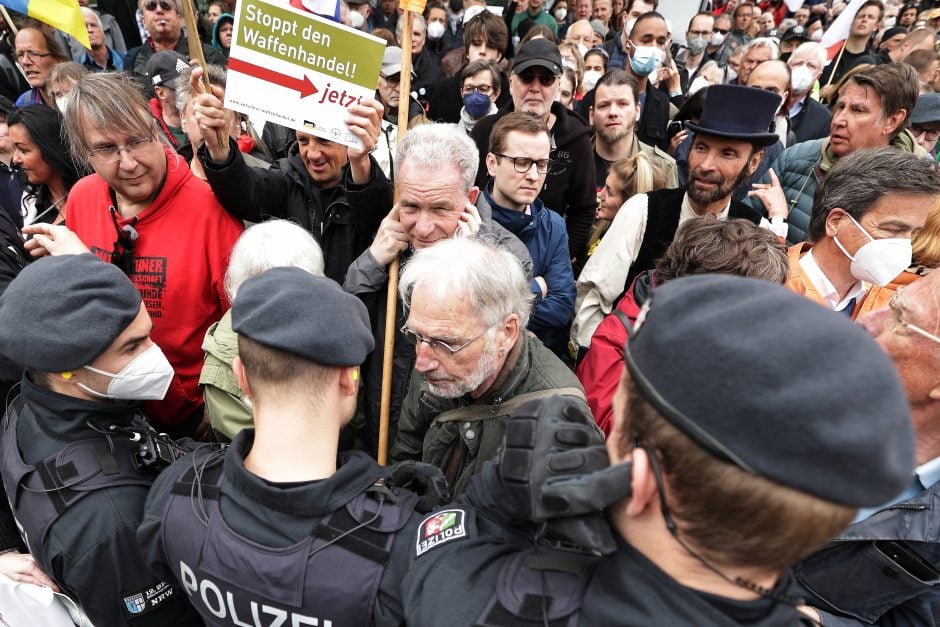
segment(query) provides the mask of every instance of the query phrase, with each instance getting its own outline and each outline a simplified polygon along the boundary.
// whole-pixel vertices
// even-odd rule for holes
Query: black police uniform
[[[21,385],[21,396],[8,409],[0,442],[3,451],[0,463],[5,489],[26,541],[39,566],[80,604],[96,626],[152,626],[201,624],[181,591],[167,580],[153,575],[146,566],[136,541],[137,526],[142,517],[152,475],[134,468],[129,440],[113,438],[111,443],[95,429],[105,430],[109,425],[129,425],[136,414],[136,405],[87,401],[59,394],[40,387],[24,376]]]
[[[688,625],[722,627],[737,625],[776,627],[803,625],[808,623],[794,607],[766,598],[750,601],[736,601],[703,593],[681,585],[619,537],[616,552],[603,557],[579,551],[554,548],[534,540],[538,527],[507,518],[498,505],[500,491],[494,464],[489,464],[481,474],[471,480],[469,491],[454,504],[421,520],[412,550],[415,561],[402,586],[408,627],[443,625],[454,627],[465,625],[573,627],[577,625],[610,626]],[[786,594],[793,588],[792,578],[785,576],[774,591]]]
[[[177,578],[195,607],[209,624],[223,625],[264,623],[283,616],[286,624],[323,625],[400,625],[402,616],[399,587],[408,565],[411,534],[398,532],[410,523],[413,528],[420,516],[413,513],[418,497],[408,491],[375,486],[379,480],[390,476],[391,470],[380,466],[361,452],[342,453],[336,473],[324,480],[290,483],[271,483],[247,471],[243,462],[254,440],[254,429],[242,430],[224,454],[204,451],[182,458],[162,473],[154,485],[138,535],[142,549],[155,572]]]

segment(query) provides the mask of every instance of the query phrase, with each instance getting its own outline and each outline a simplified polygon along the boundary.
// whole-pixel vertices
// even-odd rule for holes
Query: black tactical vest
[[[49,530],[58,518],[72,505],[97,490],[122,486],[139,486],[150,488],[154,475],[138,468],[134,461],[140,445],[124,438],[116,437],[109,442],[103,437],[84,439],[69,444],[56,454],[34,465],[25,464],[17,443],[18,403],[9,406],[0,439],[0,470],[5,490],[22,536],[31,552],[38,560],[42,553],[36,550],[45,544]],[[42,564],[47,572],[51,572],[50,565]]]
[[[418,497],[402,490],[398,499],[386,498],[385,493],[367,491],[320,521],[313,533],[290,547],[271,548],[259,544],[233,530],[220,515],[219,496],[223,477],[221,459],[213,466],[197,458],[193,467],[209,466],[198,479],[191,469],[176,483],[165,508],[162,538],[168,562],[197,611],[208,624],[246,626],[275,624],[331,627],[366,625],[371,623],[375,601],[396,533],[404,527],[414,509]],[[209,520],[207,525],[198,517],[202,513]],[[193,500],[198,491],[203,498]]]

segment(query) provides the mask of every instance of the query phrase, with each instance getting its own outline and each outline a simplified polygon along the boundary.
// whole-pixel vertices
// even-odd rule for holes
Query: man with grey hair
[[[811,96],[814,85],[821,75],[827,61],[826,49],[816,42],[806,42],[797,47],[787,61],[791,74],[789,97],[785,105],[791,129],[795,136],[796,143],[823,138],[828,136],[832,117],[831,111]]]
[[[399,421],[399,434],[389,457],[396,461],[419,460],[441,467],[454,494],[461,494],[486,461],[495,458],[501,444],[509,415],[525,401],[560,394],[574,397],[587,410],[582,387],[571,371],[535,338],[524,332],[529,316],[532,296],[522,268],[509,252],[483,242],[457,238],[417,252],[404,268],[398,290],[409,315],[401,331],[415,349],[416,361]]]
[[[294,223],[276,219],[254,225],[246,230],[233,247],[224,283],[229,302],[234,302],[239,287],[248,279],[274,267],[298,267],[315,276],[323,276],[324,264],[322,251],[310,233]],[[220,321],[209,327],[202,344],[205,360],[199,379],[205,401],[206,415],[219,442],[230,442],[242,429],[253,427],[253,416],[250,402],[239,387],[231,365],[238,354],[238,334],[232,329],[232,313],[230,308]]]
[[[81,49],[78,55],[73,54],[74,59],[92,72],[111,71],[122,71],[124,67],[124,55],[113,47],[108,41],[108,35],[105,31],[101,18],[97,12],[87,7],[81,7],[81,11],[88,34],[91,46],[90,50]],[[123,48],[123,39],[121,43]]]
[[[343,288],[362,299],[369,311],[377,346],[384,346],[388,275],[388,265],[398,256],[431,247],[442,241],[458,236],[481,236],[493,239],[509,249],[529,273],[533,264],[524,244],[493,221],[486,207],[481,214],[474,205],[480,192],[474,183],[479,156],[473,141],[454,124],[431,124],[418,126],[408,132],[396,148],[395,176],[399,189],[399,201],[382,222],[370,247],[350,265]],[[378,427],[382,374],[382,354],[380,350],[370,355],[363,367],[365,394],[364,410],[366,421],[363,442],[366,451],[374,453],[378,444]],[[398,413],[414,361],[414,355],[399,332],[396,336],[392,383],[390,443],[394,439]],[[398,304],[396,330],[405,322],[405,310]]]
[[[79,181],[70,191],[68,205],[69,226],[92,252],[106,262],[119,266],[137,287],[154,322],[153,338],[163,346],[176,375],[164,400],[144,403],[144,411],[162,430],[181,435],[193,434],[205,416],[198,381],[204,357],[198,343],[210,325],[220,319],[228,306],[222,283],[231,249],[243,229],[242,223],[225,212],[206,183],[196,178],[180,157],[168,146],[133,79],[114,73],[94,73],[85,75],[69,93],[64,123],[74,159],[91,167],[96,173]]]
[[[929,160],[888,147],[857,151],[839,160],[831,169],[815,194],[807,241],[790,247],[788,254],[791,270],[788,286],[795,291],[853,319],[884,304],[895,288],[889,285],[910,265],[912,253],[911,237],[923,227],[927,214],[940,204],[940,182]]]
[[[186,34],[183,33],[183,17],[178,0],[138,0],[137,4],[144,26],[150,37],[139,47],[129,50],[125,58],[125,67],[140,83],[148,97],[153,97],[152,84],[147,69],[147,63],[154,54],[161,51],[175,51],[189,61],[189,51]],[[221,51],[205,43],[201,43],[206,63],[227,66],[227,60]]]
[[[752,70],[758,66],[762,62],[778,58],[779,54],[779,49],[774,40],[768,37],[761,37],[753,40],[745,45],[741,64],[736,83],[740,85],[747,85],[749,76]]]

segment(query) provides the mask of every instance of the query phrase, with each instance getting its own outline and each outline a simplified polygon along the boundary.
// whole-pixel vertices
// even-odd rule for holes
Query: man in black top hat
[[[717,85],[709,88],[700,124],[686,124],[694,136],[688,160],[689,174],[685,188],[663,190],[633,196],[618,213],[604,237],[589,259],[578,280],[576,311],[571,337],[577,346],[586,348],[597,326],[638,274],[653,267],[655,262],[665,251],[681,223],[696,216],[714,214],[720,219],[745,218],[758,225],[762,220],[757,213],[732,197],[735,189],[755,173],[762,159],[764,148],[778,141],[777,135],[768,130],[781,101],[780,96],[763,90],[741,86]],[[739,111],[748,111],[749,115],[741,116]]]
[[[247,280],[239,289],[232,308],[232,327],[239,336],[233,370],[244,395],[251,400],[256,428],[240,432],[225,453],[203,450],[181,459],[161,474],[154,486],[138,536],[145,556],[155,572],[177,579],[186,595],[208,623],[244,625],[252,617],[264,616],[264,624],[317,625],[400,625],[401,613],[398,586],[407,566],[410,535],[398,533],[422,506],[414,493],[393,487],[403,477],[358,451],[336,456],[340,429],[351,419],[356,407],[360,363],[374,349],[366,307],[329,278],[313,276],[300,268],[274,268]],[[432,489],[425,510],[438,504]],[[440,473],[428,470],[429,488]]]
[[[508,422],[502,457],[472,480],[466,497],[420,523],[414,545],[415,562],[403,585],[407,625],[561,625],[778,626],[802,624],[788,568],[845,528],[859,508],[899,494],[908,482],[914,459],[914,435],[904,390],[888,356],[858,327],[775,284],[739,277],[707,275],[678,278],[655,290],[625,348],[625,368],[614,401],[614,425],[603,450],[590,439],[591,416],[557,397],[523,406]],[[788,351],[767,352],[780,336],[790,340]],[[552,546],[553,533],[570,540],[563,548]],[[601,526],[597,510],[606,507],[609,527]],[[598,552],[573,551],[570,541]],[[805,394],[808,385],[825,394]]]
[[[132,437],[155,436],[139,415],[136,401],[164,398],[174,371],[160,349],[150,338],[152,323],[136,288],[120,269],[89,254],[42,258],[23,269],[0,297],[0,353],[27,370],[20,383],[20,395],[9,403],[0,434],[0,475],[25,544],[41,568],[82,607],[94,624],[148,626],[200,624],[178,588],[148,571],[136,542],[137,526],[143,516],[145,498],[159,466]],[[69,234],[61,225],[39,239]],[[163,439],[161,450],[169,455],[174,445]]]

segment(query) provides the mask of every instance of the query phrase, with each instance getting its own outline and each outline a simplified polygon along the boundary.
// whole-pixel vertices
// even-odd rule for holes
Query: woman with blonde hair
[[[635,155],[613,163],[605,180],[605,186],[598,192],[598,207],[595,221],[588,243],[588,257],[592,254],[618,212],[625,202],[635,194],[649,192],[665,188],[667,184],[665,172],[643,152],[639,152]]]

